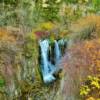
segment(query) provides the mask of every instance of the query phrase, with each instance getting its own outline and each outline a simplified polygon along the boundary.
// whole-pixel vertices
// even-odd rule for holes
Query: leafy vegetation
[[[100,0],[0,0],[0,100],[15,100],[19,99],[24,100],[28,99],[29,100],[100,100]],[[56,66],[62,69],[61,73],[57,76],[54,74],[57,78],[56,82],[49,84],[44,84],[42,79],[42,75],[40,67],[40,59],[41,54],[39,45],[39,41],[47,38],[50,42],[50,46],[53,46],[55,40],[62,40],[67,44],[63,47],[60,46],[64,53],[62,58],[60,62]],[[54,55],[52,52],[52,57],[49,59],[54,59]]]
[[[100,92],[100,81],[99,77],[95,76],[97,77],[92,76],[88,76],[88,77],[85,82],[85,84],[81,87],[80,91],[80,95],[81,95],[85,98],[83,99],[89,100],[87,99],[93,98],[95,100],[95,99],[98,100],[100,95],[99,90]]]
[[[83,42],[85,41],[75,44],[76,45],[72,45],[74,46],[68,50],[67,51],[65,56],[62,61],[62,66],[64,66],[65,77],[65,81],[63,85],[64,96],[67,95],[67,97],[75,97],[73,96],[78,95],[78,97],[81,97],[79,95],[80,87],[81,87],[81,91],[80,94],[83,96],[88,97],[88,93],[90,93],[89,98],[90,96],[91,98],[93,92],[93,94],[94,95],[100,95],[95,91],[94,93],[93,90],[90,90],[94,87],[95,89],[96,87],[99,88],[99,82],[98,84],[99,80],[100,70],[99,71],[100,66],[99,62],[100,62],[99,58],[100,56],[99,57],[100,47],[100,40],[98,39],[99,40],[94,40],[88,41],[90,40]],[[87,79],[88,76],[90,76],[91,80]],[[95,84],[93,85],[91,87],[91,84]],[[83,100],[85,99],[87,98],[83,98]],[[78,99],[80,98],[78,98],[76,98]],[[99,96],[98,97],[99,99]]]
[[[74,21],[83,16],[86,16],[94,13],[95,15],[96,13],[99,14],[100,12],[100,1],[98,0],[54,0],[33,0],[1,0],[0,7],[0,14],[1,12],[0,19],[0,26],[5,25],[5,26],[8,25],[19,26],[24,28],[26,26],[31,28],[37,24],[35,23],[38,23],[46,21],[51,21],[55,22],[67,23],[67,24],[71,22],[72,21]]]
[[[0,87],[3,87],[5,85],[5,81],[1,75],[0,77]]]

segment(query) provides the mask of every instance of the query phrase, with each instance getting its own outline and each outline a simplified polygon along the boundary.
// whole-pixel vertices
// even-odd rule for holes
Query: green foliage
[[[37,56],[37,51],[36,53],[37,49],[36,43],[37,41],[36,42],[36,37],[33,33],[29,33],[25,38],[25,42],[24,49],[25,51],[24,52],[26,57],[33,57],[35,53]]]
[[[34,67],[34,75],[35,79],[40,81],[41,83],[41,76],[40,72],[41,74],[38,60],[39,53],[38,55],[39,51],[39,46],[37,45],[38,43],[38,41],[35,34],[34,33],[34,32],[31,33],[27,34],[25,38],[25,42],[24,46],[23,50],[24,48],[24,55],[26,60],[27,66],[33,68]],[[34,65],[33,64],[34,62]]]
[[[51,34],[47,37],[50,39],[51,45],[53,44],[55,39],[64,38],[66,38],[70,44],[70,40],[73,42],[79,39],[81,40],[83,39],[87,39],[89,38],[91,33],[94,33],[94,30],[96,30],[95,25],[90,23],[90,26],[84,27],[87,25],[82,26],[82,30],[74,33],[77,33],[75,34],[69,35],[68,36],[66,31],[59,34],[59,36],[55,35],[56,31],[52,31],[55,27],[56,26],[52,24],[53,21],[53,23],[57,21],[59,22],[63,20],[66,28],[69,26],[71,22],[75,21],[81,17],[89,15],[93,13],[98,14],[100,10],[100,0],[46,0],[44,3],[44,0],[0,0],[0,26],[5,26],[9,25],[13,26],[17,26],[27,30],[27,27],[32,28],[34,27],[32,26],[37,26],[37,22],[41,26],[39,28],[44,31],[50,31]],[[7,52],[8,55],[3,57],[5,57],[4,63],[6,60],[7,62],[6,56],[13,59],[12,55],[12,53],[15,59],[15,55],[17,55],[15,60],[12,60],[13,64],[12,67],[16,72],[14,77],[17,77],[18,75],[22,78],[24,78],[19,75],[21,74],[23,77],[23,73],[25,73],[25,79],[24,77],[25,82],[23,82],[20,86],[22,94],[23,95],[27,95],[27,97],[32,94],[35,99],[39,99],[40,97],[44,97],[40,100],[44,100],[46,96],[44,95],[51,95],[47,93],[49,93],[50,88],[43,85],[41,80],[41,71],[39,66],[38,57],[39,57],[38,42],[37,38],[34,33],[35,32],[29,33],[28,34],[25,38],[23,42],[24,42],[24,44],[21,48],[24,50],[18,52],[15,49],[18,48],[14,45],[8,46],[7,49],[4,48]],[[100,91],[100,79],[99,77],[95,77],[89,76],[85,82],[82,86],[80,90],[80,94],[85,98],[85,97],[90,96],[95,92],[98,97],[98,91]],[[5,81],[1,76],[0,78],[0,88],[1,88],[5,85]],[[34,73],[35,75],[35,82],[31,84],[30,83],[27,79],[31,79]],[[8,48],[13,48],[16,52],[14,53],[12,52],[13,50],[8,51]],[[71,86],[69,85],[73,80],[73,78],[70,82],[71,78],[69,78],[69,83],[67,83],[67,86]],[[55,91],[51,93],[54,97],[57,89],[55,89]],[[45,23],[41,25],[40,24],[40,22],[47,22],[49,21],[51,23]],[[88,47],[84,49],[83,50],[81,58],[82,57],[83,57],[84,52]],[[9,72],[8,76],[6,75],[4,76],[8,78],[7,79],[8,82],[9,80]],[[68,75],[74,77],[76,73],[73,73],[73,75]],[[17,85],[17,78],[15,78],[16,83]],[[66,92],[67,88],[66,88],[65,92],[68,93],[70,90]],[[11,72],[13,70],[9,68],[8,73],[10,69]],[[74,72],[71,69],[70,72]],[[76,80],[77,82],[78,78],[75,78]],[[14,79],[10,79],[11,82]],[[74,60],[71,59],[72,63]],[[36,71],[31,71],[33,69]],[[4,43],[1,44],[4,46]],[[77,63],[79,63],[78,61],[77,59]],[[98,65],[99,67],[99,63],[97,63]],[[75,26],[74,29],[72,30],[75,30]],[[58,25],[59,24],[55,25],[58,26]],[[5,44],[7,44],[6,41]],[[75,65],[75,64],[76,63],[72,64]],[[18,83],[20,83],[19,80]],[[77,87],[76,84],[75,87]],[[4,36],[7,37],[9,36]],[[91,59],[86,59],[89,60]],[[15,64],[16,61],[16,66]],[[13,67],[14,64],[14,69]],[[22,69],[23,71],[20,70]]]
[[[63,0],[67,3],[77,3],[78,0]]]
[[[96,12],[100,11],[100,0],[92,0],[92,5],[95,12]]]
[[[5,81],[1,75],[0,77],[0,87],[6,86],[5,85]]]
[[[87,14],[94,13],[99,13],[100,9],[100,0],[34,0],[36,1],[32,0],[1,0],[0,7],[0,25],[4,26],[5,25],[9,25],[18,26],[20,25],[24,27],[24,26],[31,27],[35,26],[36,24],[37,23],[45,21],[61,21],[63,20],[68,23],[71,21],[76,20],[82,16],[86,16]],[[60,11],[62,9],[61,13],[63,13],[63,10],[65,9],[67,10],[65,10],[64,15],[60,15]],[[67,6],[69,9],[70,10],[66,9],[66,8]],[[63,5],[65,5],[65,7],[64,9]]]
[[[44,19],[48,21],[48,20],[52,21],[57,20],[59,20],[58,11],[59,13],[59,7],[60,9],[59,3],[56,3],[55,0],[49,0],[51,1],[48,0],[46,4],[46,1],[43,5],[43,10],[42,15]],[[45,6],[46,5],[48,6]]]
[[[5,83],[5,81],[1,79],[0,80],[0,87],[3,87]]]
[[[17,4],[18,0],[0,0],[1,3],[10,4],[15,4],[13,5]]]

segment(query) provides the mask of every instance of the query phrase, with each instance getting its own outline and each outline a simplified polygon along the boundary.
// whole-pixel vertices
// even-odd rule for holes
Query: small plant
[[[3,87],[5,85],[5,81],[1,75],[0,77],[0,87]]]
[[[49,30],[53,29],[55,26],[52,22],[44,22],[46,23],[42,23],[40,26],[42,29]]]
[[[99,100],[96,98],[99,98],[100,100],[99,96],[100,98],[100,92],[99,94],[100,90],[100,77],[94,76],[88,76],[86,80],[87,81],[85,81],[83,86],[81,86],[80,91],[80,95],[84,97],[82,98],[86,98],[86,100]]]
[[[85,85],[81,87],[80,91],[80,95],[87,95],[90,91],[89,87]]]

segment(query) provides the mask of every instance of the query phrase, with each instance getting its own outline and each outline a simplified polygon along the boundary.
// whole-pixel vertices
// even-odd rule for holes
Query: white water
[[[43,40],[40,40],[39,43],[41,51],[41,68],[42,72],[43,80],[45,83],[49,83],[55,80],[56,78],[52,75],[56,72],[57,68],[57,67],[50,62],[52,61],[49,61],[48,57],[52,56],[53,55],[48,56],[49,48],[49,40],[47,39]],[[61,57],[61,53],[59,45],[57,41],[55,39],[54,46],[54,53],[55,59],[54,57],[55,61],[55,63],[56,65],[59,61]]]
[[[47,83],[51,82],[55,80],[55,78],[52,74],[53,69],[54,71],[54,66],[52,66],[48,60],[48,53],[49,45],[49,41],[48,40],[44,40],[39,42],[41,50],[41,54],[42,64],[41,66],[43,77],[44,82]]]
[[[56,65],[57,63],[60,59],[61,57],[61,53],[59,45],[57,41],[55,39],[55,49],[54,47],[55,53],[55,61]]]
[[[58,44],[63,45],[65,44],[65,41],[62,39],[61,38],[58,42]]]

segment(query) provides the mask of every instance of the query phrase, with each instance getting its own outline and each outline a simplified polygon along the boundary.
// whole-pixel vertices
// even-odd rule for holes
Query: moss
[[[0,79],[0,87],[6,86],[5,85],[5,80],[1,78]]]

